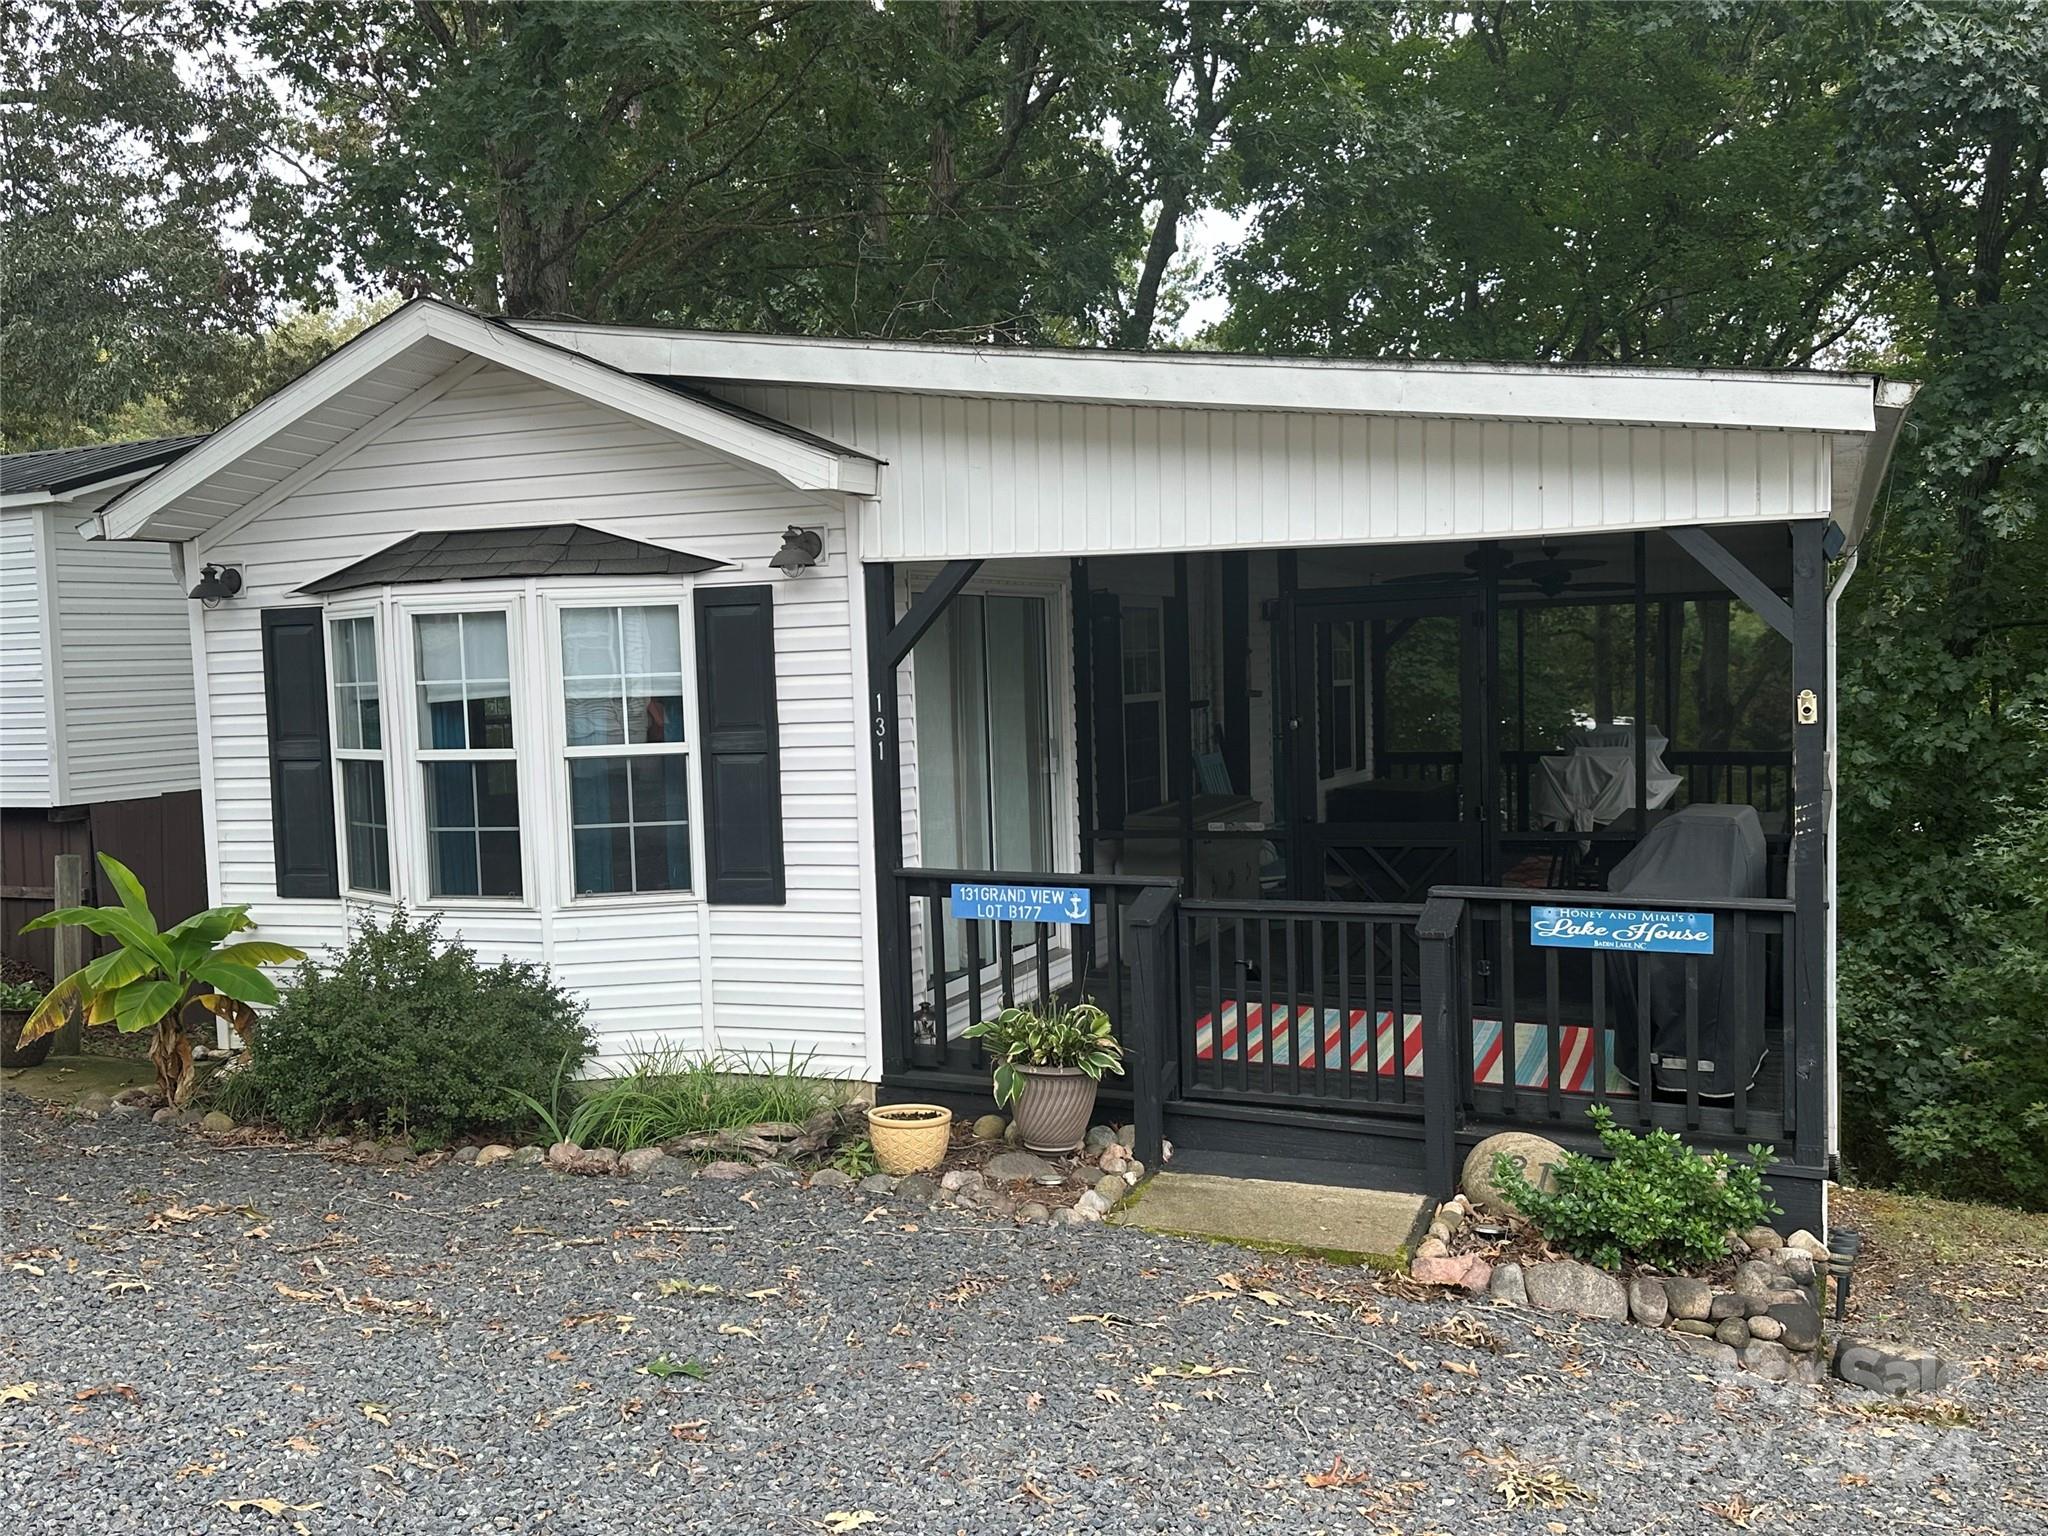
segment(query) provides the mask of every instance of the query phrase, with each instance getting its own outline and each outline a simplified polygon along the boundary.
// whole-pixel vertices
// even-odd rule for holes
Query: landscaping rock
[[[1546,1193],[1556,1189],[1554,1169],[1564,1158],[1565,1150],[1554,1141],[1527,1132],[1505,1132],[1486,1138],[1473,1149],[1464,1166],[1462,1180],[1464,1191],[1475,1207],[1497,1217],[1515,1213],[1493,1177],[1495,1157],[1504,1153],[1528,1182]]]
[[[1121,1199],[1132,1188],[1122,1173],[1110,1173],[1103,1176],[1094,1187],[1094,1192],[1100,1195],[1112,1204]]]
[[[1739,1368],[1740,1358],[1736,1350],[1711,1338],[1701,1337],[1685,1333],[1672,1334],[1672,1342],[1688,1352],[1700,1357],[1723,1369],[1734,1370]]]
[[[1577,1261],[1564,1260],[1531,1265],[1524,1270],[1524,1283],[1531,1304],[1540,1309],[1624,1323],[1630,1314],[1626,1289],[1615,1276]]]
[[[1797,1249],[1786,1249],[1777,1254],[1777,1262],[1791,1280],[1802,1286],[1811,1286],[1817,1278],[1818,1267],[1813,1257],[1807,1252]]]
[[[1117,1144],[1117,1136],[1115,1130],[1107,1125],[1095,1125],[1088,1128],[1084,1140],[1084,1150],[1088,1153],[1098,1155]]]
[[[1127,1151],[1135,1145],[1135,1127],[1129,1123],[1115,1127],[1115,1136],[1118,1143]]]
[[[859,1186],[862,1192],[879,1196],[892,1195],[897,1187],[897,1180],[895,1176],[877,1172],[862,1179]]]
[[[940,1180],[941,1188],[949,1192],[977,1190],[983,1187],[985,1180],[983,1173],[979,1170],[969,1169],[954,1169],[946,1172]]]
[[[479,1157],[479,1149],[472,1145],[466,1145],[456,1149],[452,1155],[455,1163],[462,1165],[474,1165]]]
[[[1830,1368],[1834,1377],[1866,1390],[1895,1395],[1939,1391],[1949,1386],[1964,1373],[1960,1366],[1933,1352],[1913,1346],[1881,1342],[1846,1335],[1838,1340]]]
[[[1740,1234],[1741,1239],[1753,1253],[1768,1255],[1784,1247],[1784,1239],[1773,1229],[1763,1224],[1743,1230]]]
[[[849,1187],[854,1183],[853,1177],[841,1169],[834,1167],[824,1167],[816,1170],[811,1174],[807,1182],[809,1187],[824,1189],[841,1189]]]
[[[1782,1326],[1781,1341],[1788,1349],[1805,1352],[1817,1348],[1820,1340],[1821,1322],[1817,1309],[1803,1299],[1772,1306],[1766,1315]]]
[[[174,1123],[179,1112],[171,1107],[158,1108],[150,1117],[154,1123],[162,1125]]]
[[[582,1149],[573,1142],[564,1140],[551,1145],[546,1154],[547,1165],[559,1171],[573,1171],[582,1157]]]
[[[1021,1132],[1016,1122],[1012,1120],[1005,1127],[1002,1138],[1003,1142],[1009,1147],[1021,1147]]]
[[[515,1150],[506,1144],[492,1143],[480,1148],[474,1161],[477,1167],[486,1167],[516,1157]]]
[[[1058,1207],[1051,1212],[1050,1220],[1053,1225],[1067,1227],[1082,1227],[1089,1224],[1089,1217],[1076,1207]]]
[[[1161,1146],[1161,1162],[1166,1163],[1172,1161],[1174,1154],[1173,1144],[1170,1140],[1162,1139]]]
[[[544,1161],[545,1155],[543,1149],[536,1145],[525,1145],[514,1150],[508,1162],[513,1167],[529,1167],[541,1165]]]
[[[1721,1343],[1740,1350],[1751,1342],[1751,1336],[1746,1319],[1731,1317],[1720,1322],[1715,1328],[1715,1336]]]
[[[1783,1338],[1784,1326],[1779,1320],[1768,1315],[1751,1317],[1747,1320],[1752,1339],[1777,1342]]]
[[[1043,1204],[1035,1201],[1022,1203],[1016,1208],[1015,1219],[1020,1224],[1044,1224],[1049,1218],[1049,1208]]]
[[[1414,1257],[1418,1260],[1434,1260],[1444,1258],[1448,1253],[1448,1245],[1444,1240],[1434,1236],[1429,1236],[1422,1239],[1417,1245]]]
[[[1655,1328],[1663,1328],[1670,1315],[1669,1302],[1663,1285],[1657,1277],[1640,1276],[1629,1282],[1627,1290],[1630,1314],[1634,1321],[1644,1326]]]
[[[1411,1266],[1411,1279],[1424,1284],[1459,1287],[1475,1295],[1489,1290],[1495,1272],[1484,1258],[1474,1253],[1455,1257],[1417,1258]]]
[[[311,1151],[324,1156],[331,1156],[348,1152],[351,1146],[350,1138],[343,1136],[327,1136],[316,1139],[311,1146]]]
[[[983,1170],[987,1178],[1002,1182],[1030,1179],[1056,1171],[1048,1161],[1029,1151],[1007,1151],[992,1157]]]
[[[574,1171],[608,1176],[618,1171],[620,1156],[616,1149],[608,1147],[586,1148],[580,1166]]]
[[[1717,1323],[1726,1319],[1744,1317],[1746,1310],[1745,1298],[1727,1293],[1717,1293],[1712,1298],[1708,1313],[1708,1319]]]
[[[754,1170],[757,1176],[768,1182],[794,1185],[802,1182],[803,1176],[795,1169],[782,1162],[770,1162],[757,1166]]]
[[[717,1181],[737,1181],[751,1177],[755,1171],[753,1165],[729,1160],[714,1160],[700,1169],[697,1176],[702,1179]],[[889,1187],[893,1189],[894,1183],[892,1178]],[[874,1177],[887,1177],[882,1174]]]
[[[199,1122],[202,1131],[215,1134],[230,1132],[235,1128],[235,1122],[230,1116],[218,1109],[206,1113]],[[104,1095],[99,1096],[110,1104],[111,1100]]]
[[[73,1106],[76,1112],[96,1116],[110,1111],[113,1107],[114,1101],[112,1095],[100,1090],[92,1090],[80,1096]]]
[[[1709,1318],[1713,1295],[1712,1288],[1706,1282],[1688,1277],[1669,1277],[1662,1282],[1670,1312],[1674,1318],[1682,1319],[1703,1320]]]
[[[894,1193],[900,1201],[921,1204],[928,1204],[936,1200],[941,1192],[937,1181],[923,1174],[912,1174],[899,1179]]]
[[[1682,1335],[1709,1338],[1714,1336],[1716,1324],[1702,1319],[1682,1318],[1670,1323],[1671,1331]]]
[[[402,1143],[392,1143],[382,1147],[379,1152],[380,1160],[387,1165],[400,1165],[412,1161],[414,1154],[412,1148]]]
[[[1126,1179],[1133,1185],[1141,1181],[1145,1173],[1145,1164],[1139,1159],[1133,1157],[1128,1159],[1123,1171]]]
[[[973,1122],[972,1133],[976,1141],[998,1141],[1004,1138],[1009,1122],[1004,1116],[997,1114],[988,1114],[980,1117]]]
[[[1791,1377],[1792,1357],[1782,1344],[1763,1340],[1754,1340],[1740,1351],[1740,1360],[1744,1368],[1769,1380],[1784,1381]]]
[[[1795,1232],[1785,1239],[1785,1247],[1807,1253],[1818,1266],[1825,1266],[1830,1257],[1829,1250],[1812,1232],[1803,1229]]]
[[[1528,1306],[1528,1299],[1522,1267],[1515,1263],[1507,1263],[1494,1268],[1489,1281],[1489,1292],[1493,1300],[1504,1305],[1517,1306]]]
[[[1102,1152],[1096,1161],[1099,1169],[1106,1173],[1121,1173],[1128,1165],[1130,1160],[1127,1151],[1119,1145],[1114,1145]]]
[[[1428,1228],[1428,1236],[1440,1242],[1448,1244],[1452,1236],[1451,1229],[1444,1223],[1440,1221],[1432,1221]]]
[[[1076,1203],[1076,1209],[1098,1217],[1107,1213],[1111,1208],[1113,1202],[1097,1191],[1091,1190],[1084,1193]]]
[[[113,1096],[115,1104],[149,1111],[162,1103],[161,1096],[153,1087],[137,1086],[120,1091]]]
[[[1758,1296],[1771,1294],[1785,1290],[1789,1278],[1772,1262],[1761,1260],[1745,1260],[1737,1266],[1734,1284],[1735,1293],[1742,1296]]]
[[[641,1178],[664,1173],[672,1166],[672,1160],[660,1147],[643,1147],[621,1154],[618,1160],[618,1170],[624,1177]]]

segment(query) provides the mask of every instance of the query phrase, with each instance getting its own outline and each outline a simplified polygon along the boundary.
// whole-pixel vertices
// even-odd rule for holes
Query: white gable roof
[[[161,471],[109,503],[99,515],[106,537],[189,541],[231,518],[288,495],[374,431],[418,392],[470,358],[504,366],[692,441],[732,460],[753,465],[797,490],[872,495],[880,466],[873,457],[707,398],[633,376],[610,365],[436,300],[416,300],[367,330]]]

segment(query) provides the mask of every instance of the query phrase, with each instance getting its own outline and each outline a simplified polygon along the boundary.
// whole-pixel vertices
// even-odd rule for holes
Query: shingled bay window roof
[[[322,595],[386,586],[479,580],[554,577],[613,577],[686,576],[722,567],[724,562],[647,543],[578,524],[549,525],[422,533],[407,537],[377,553],[299,588],[305,594]]]

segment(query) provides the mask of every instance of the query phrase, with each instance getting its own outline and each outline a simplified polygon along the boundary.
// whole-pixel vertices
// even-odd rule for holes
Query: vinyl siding
[[[47,531],[57,602],[64,777],[62,797],[67,803],[92,803],[193,790],[200,784],[187,599],[178,582],[169,548],[160,544],[93,541],[79,536],[73,526],[81,514],[54,517]]]
[[[530,858],[547,860],[529,910],[449,909],[443,925],[485,953],[546,960],[584,1001],[608,1061],[646,1045],[811,1057],[813,1071],[877,1076],[868,1058],[858,799],[858,752],[844,503],[806,496],[683,440],[491,366],[428,400],[250,522],[227,525],[195,546],[195,558],[241,563],[248,586],[244,597],[204,615],[219,900],[252,902],[266,934],[315,949],[342,939],[345,903],[280,901],[274,891],[258,610],[298,600],[295,589],[417,531],[575,521],[733,563],[694,583],[773,583],[788,905],[779,908],[709,907],[694,899],[596,904],[556,900],[552,857],[563,833],[540,822],[550,794],[522,771],[522,819],[533,831]],[[824,564],[799,579],[784,579],[765,565],[790,522],[826,530]],[[389,760],[394,816],[407,814],[411,765]]]
[[[724,385],[718,391],[735,401],[888,460],[881,494],[861,533],[864,559],[900,560],[1446,541],[1692,525],[1730,525],[1828,515],[1831,492],[1831,444],[1820,433],[1351,416],[1305,412],[1134,407],[771,386]]]
[[[52,803],[50,703],[44,614],[37,547],[37,512],[31,509],[0,511],[0,804],[12,807],[46,806]]]

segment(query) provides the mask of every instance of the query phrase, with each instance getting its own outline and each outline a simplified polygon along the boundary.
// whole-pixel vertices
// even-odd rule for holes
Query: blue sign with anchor
[[[1714,953],[1714,922],[1712,913],[1584,907],[1532,906],[1530,910],[1530,939],[1537,946],[1661,953],[1708,954]]]
[[[1092,922],[1092,897],[1090,889],[1082,887],[955,883],[951,887],[952,914],[957,919],[1078,925]]]

